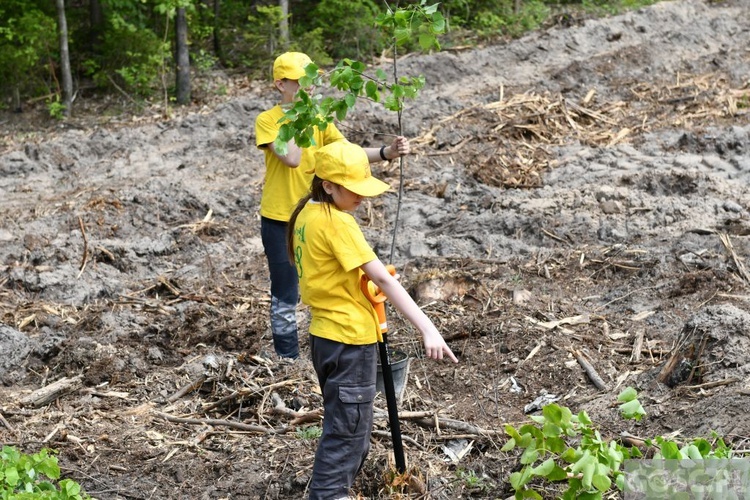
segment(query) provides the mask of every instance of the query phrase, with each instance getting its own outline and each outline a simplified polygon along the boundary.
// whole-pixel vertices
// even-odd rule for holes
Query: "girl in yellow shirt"
[[[347,498],[348,492],[368,453],[376,383],[378,322],[373,308],[359,288],[360,277],[364,272],[390,301],[422,334],[426,356],[432,359],[458,361],[434,325],[376,256],[352,215],[364,198],[383,194],[390,186],[371,176],[367,153],[360,147],[345,141],[337,141],[315,151],[315,167],[310,194],[301,200],[290,218],[287,236],[289,255],[297,270],[302,301],[311,309],[310,340],[311,355],[324,399],[323,431],[316,453],[310,489],[310,500]]]

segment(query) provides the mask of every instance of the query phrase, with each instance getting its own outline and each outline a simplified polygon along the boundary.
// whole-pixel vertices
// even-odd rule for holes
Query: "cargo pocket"
[[[339,386],[339,401],[338,410],[333,423],[333,432],[336,434],[358,434],[366,431],[370,429],[372,424],[372,403],[374,399],[376,391],[375,384],[365,386]]]

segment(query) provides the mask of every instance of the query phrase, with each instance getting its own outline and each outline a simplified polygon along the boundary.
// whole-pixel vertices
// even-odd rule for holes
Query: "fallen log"
[[[82,387],[83,374],[70,378],[62,378],[51,384],[35,391],[20,400],[21,406],[30,406],[34,408],[39,408],[53,402],[60,397],[64,395],[77,390]]]

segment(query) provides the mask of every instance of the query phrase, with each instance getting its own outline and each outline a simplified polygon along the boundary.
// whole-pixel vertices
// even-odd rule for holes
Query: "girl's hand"
[[[423,339],[426,356],[432,359],[441,360],[445,357],[451,359],[454,363],[458,363],[458,360],[446,343],[443,338],[437,330],[430,330],[430,331],[423,333]]]

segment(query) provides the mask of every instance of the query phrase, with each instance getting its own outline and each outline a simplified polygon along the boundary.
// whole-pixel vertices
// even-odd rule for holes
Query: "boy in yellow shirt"
[[[286,155],[277,154],[273,144],[281,125],[279,120],[293,103],[300,88],[298,80],[305,75],[305,67],[312,62],[307,55],[297,52],[287,52],[276,58],[273,68],[274,85],[280,95],[280,103],[257,116],[255,124],[256,146],[264,152],[266,169],[260,207],[261,223],[261,237],[269,267],[271,286],[270,322],[275,350],[280,357],[297,358],[299,354],[297,326],[295,313],[299,291],[296,269],[288,262],[285,236],[288,220],[297,202],[309,192],[312,174],[308,173],[314,166],[314,152],[327,144],[345,140],[343,134],[331,123],[324,131],[316,130],[314,136],[315,144],[308,148],[300,148],[292,141],[288,142]],[[390,145],[365,149],[368,161],[387,161],[409,153],[410,147],[405,137],[396,137]]]

